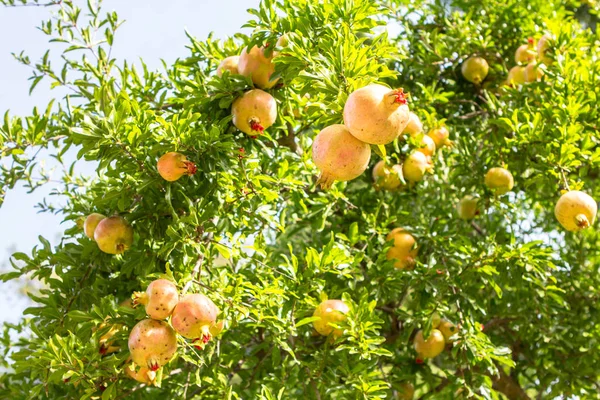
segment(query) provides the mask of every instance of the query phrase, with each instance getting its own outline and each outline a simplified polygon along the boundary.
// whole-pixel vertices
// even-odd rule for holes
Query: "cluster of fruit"
[[[90,239],[95,240],[100,250],[109,254],[120,254],[129,249],[133,242],[134,234],[133,229],[124,218],[117,216],[107,217],[98,213],[92,213],[85,218],[84,225],[84,232]]]
[[[553,61],[546,54],[549,47],[550,35],[543,35],[536,44],[534,38],[529,38],[527,43],[518,47],[515,53],[515,61],[517,65],[510,69],[505,84],[510,85],[521,85],[525,83],[530,83],[541,79],[543,75],[543,70],[539,67],[538,63],[542,63],[549,66]]]
[[[423,363],[425,359],[434,358],[443,352],[447,345],[452,345],[455,339],[454,335],[458,332],[456,326],[451,322],[445,319],[441,319],[437,314],[433,316],[432,325],[432,329],[428,337],[425,338],[423,330],[419,330],[416,334],[413,340],[414,348],[417,354],[416,363]]]

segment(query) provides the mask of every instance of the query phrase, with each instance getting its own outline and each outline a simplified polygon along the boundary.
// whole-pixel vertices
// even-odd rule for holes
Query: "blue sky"
[[[125,1],[105,0],[102,5],[105,11],[116,11],[125,22],[117,33],[113,55],[119,60],[138,61],[141,57],[151,69],[161,69],[161,59],[167,60],[167,65],[176,59],[187,55],[185,29],[201,40],[211,32],[222,38],[232,35],[240,30],[241,25],[250,18],[245,9],[258,7],[259,0],[180,0],[171,2],[166,6],[164,0]],[[50,98],[63,96],[58,90],[50,91],[47,83],[40,83],[32,95],[28,94],[30,83],[28,79],[31,71],[14,60],[11,54],[24,51],[35,62],[49,47],[46,36],[36,28],[42,20],[48,19],[51,10],[43,7],[32,7],[4,8],[0,7],[0,88],[0,116],[8,109],[14,115],[28,115],[34,106],[44,108]],[[57,243],[65,226],[61,226],[62,215],[38,214],[35,205],[51,192],[53,186],[50,184],[29,195],[23,188],[16,188],[8,192],[4,205],[0,209],[0,264],[6,269],[8,256],[15,251],[29,252],[32,247],[38,243],[37,235],[42,235],[53,243]],[[17,293],[18,286],[13,283],[0,283],[0,302],[5,305],[0,312],[0,322],[6,321],[15,322],[20,318],[22,310],[26,305],[24,298]],[[81,174],[93,174],[93,165],[80,164],[78,170]],[[51,158],[43,157],[49,169],[53,166]],[[86,1],[75,1],[83,7]],[[49,198],[55,202],[59,199]]]

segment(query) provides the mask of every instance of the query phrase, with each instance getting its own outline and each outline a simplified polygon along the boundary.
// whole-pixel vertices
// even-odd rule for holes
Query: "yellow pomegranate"
[[[403,175],[406,180],[412,183],[418,182],[422,180],[426,172],[430,171],[432,169],[432,165],[430,161],[430,157],[421,152],[417,151],[410,154],[404,162],[403,167]]]
[[[224,59],[223,59],[217,68],[216,72],[217,76],[221,77],[223,73],[223,71],[229,71],[230,74],[239,74],[238,70],[239,56],[231,56]]]
[[[469,220],[474,219],[478,212],[478,199],[472,196],[467,195],[460,200],[457,205],[457,211],[460,219]]]
[[[236,127],[243,132],[251,136],[256,136],[261,134],[274,123],[277,117],[277,104],[275,99],[268,93],[259,89],[255,89],[247,92],[233,102],[232,108],[233,122]]]
[[[415,260],[418,255],[418,247],[415,238],[409,233],[402,228],[394,228],[387,236],[386,241],[394,240],[393,246],[389,249],[386,255],[387,260],[395,260],[394,267],[398,269],[413,269],[415,264]]]
[[[508,75],[507,79],[507,83],[512,86],[516,86],[521,85],[526,82],[525,73],[526,67],[522,66],[515,66],[510,69]]]
[[[93,213],[89,215],[88,215],[84,223],[84,229],[85,235],[89,238],[94,239],[94,232],[97,226],[102,219],[106,218],[107,217],[103,215],[98,213]]]
[[[274,54],[268,57],[265,54],[265,48],[254,46],[248,52],[247,47],[243,49],[238,62],[238,70],[239,74],[250,77],[256,86],[262,89],[268,89],[272,87],[277,83],[278,79],[271,80],[271,77],[275,69],[274,63],[272,62]]]
[[[449,321],[444,319],[443,319],[437,329],[441,332],[444,337],[445,342],[447,343],[451,343],[455,340],[450,340],[451,337],[457,333],[457,330],[455,325]]]
[[[432,157],[435,153],[436,149],[436,145],[434,141],[430,136],[424,135],[421,140],[421,147],[416,151],[423,153],[424,155],[428,157]]]
[[[555,207],[555,215],[560,224],[568,231],[577,231],[588,228],[594,223],[597,212],[597,203],[592,197],[581,191],[569,191],[561,196]]]
[[[156,376],[156,372],[149,369],[145,367],[141,367],[137,371],[136,365],[130,362],[125,367],[125,372],[130,378],[147,385],[155,385]]]
[[[423,127],[422,123],[419,118],[415,113],[411,112],[409,112],[409,119],[408,123],[404,129],[403,134],[407,134],[412,137],[416,136],[417,135],[423,131]]]
[[[512,190],[514,183],[514,179],[511,173],[507,170],[503,168],[495,167],[497,168],[492,168],[486,173],[484,181],[485,185],[496,195],[502,195]]]
[[[373,169],[372,173],[374,182],[376,187],[386,190],[394,190],[400,187],[402,184],[400,177],[402,176],[402,166],[400,165],[387,166],[383,160],[382,160],[377,163]]]
[[[524,75],[525,81],[530,83],[533,82],[541,80],[543,76],[543,70],[539,67],[535,61],[530,63],[525,67]]]
[[[403,382],[397,386],[396,397],[397,400],[412,400],[414,397],[415,391],[414,387],[411,383],[407,382]]]
[[[472,83],[479,84],[486,78],[489,70],[489,66],[487,62],[484,58],[480,57],[473,56],[464,61],[461,67],[461,71],[464,78],[468,81]]]
[[[320,335],[327,336],[331,335],[335,339],[341,336],[343,332],[341,329],[334,328],[331,324],[339,325],[340,322],[344,321],[349,310],[348,306],[341,300],[325,300],[316,308],[313,314],[314,317],[319,317],[319,319],[312,322],[315,329]]]
[[[318,182],[322,188],[329,188],[334,181],[348,181],[354,179],[362,174],[366,169],[370,160],[371,150],[369,145],[357,139],[348,131],[344,125],[336,124],[325,128],[320,132],[314,140],[312,147],[312,159],[321,172]]]
[[[388,144],[398,137],[408,124],[409,120],[409,111],[406,98],[402,89],[393,90],[387,87],[375,83],[356,90],[350,94],[344,107],[343,114],[344,123],[352,135],[363,142],[371,144]]]
[[[547,65],[551,65],[553,61],[553,58],[548,57],[548,53],[550,49],[551,45],[552,39],[551,35],[545,33],[539,40],[537,45],[537,49],[538,61]]]
[[[452,146],[452,142],[449,139],[449,133],[448,129],[444,126],[440,126],[440,127],[430,130],[427,135],[432,138],[435,144],[437,149],[439,149],[444,146]]]
[[[134,234],[133,229],[127,222],[125,219],[119,216],[113,216],[101,220],[94,232],[94,238],[101,251],[110,254],[121,254],[130,248],[133,243],[133,238]]]
[[[423,331],[419,330],[416,335],[413,342],[415,351],[417,352],[419,358],[433,358],[437,356],[442,353],[445,348],[445,340],[443,334],[437,329],[432,329],[428,338],[424,338]]]
[[[185,175],[191,176],[197,172],[197,166],[192,162],[187,160],[186,156],[177,152],[168,152],[159,158],[157,165],[157,169],[162,178],[171,182],[176,181]]]
[[[536,52],[535,45],[533,38],[529,38],[527,44],[524,44],[518,47],[515,53],[515,62],[518,64],[527,64],[535,60],[536,56]]]

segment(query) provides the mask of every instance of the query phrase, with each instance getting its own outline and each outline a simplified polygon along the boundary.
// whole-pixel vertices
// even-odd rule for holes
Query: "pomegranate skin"
[[[417,149],[417,151],[422,153],[426,156],[429,157],[433,157],[435,153],[436,149],[436,145],[435,142],[430,136],[424,135],[421,140],[421,147]]]
[[[428,338],[426,340],[423,335],[423,331],[421,330],[417,333],[414,339],[414,347],[419,357],[426,358],[433,358],[437,356],[442,353],[445,348],[445,340],[443,334],[437,329],[432,329]]]
[[[98,245],[101,251],[110,254],[121,254],[130,248],[133,242],[133,228],[128,224],[126,220],[119,216],[113,216],[101,220],[94,232],[94,238]]]
[[[175,330],[184,337],[190,339],[199,339],[206,343],[211,339],[212,335],[210,329],[216,322],[217,317],[220,311],[210,298],[201,294],[189,294],[181,297],[172,314],[171,322]]]
[[[329,188],[334,181],[348,181],[356,178],[362,174],[367,168],[370,160],[371,150],[369,145],[359,140],[352,135],[344,125],[336,124],[325,128],[315,137],[312,147],[312,159],[321,172],[318,182],[322,188]]]
[[[410,154],[408,158],[404,161],[403,168],[403,172],[404,178],[408,181],[412,183],[418,182],[422,180],[426,172],[430,171],[432,167],[430,160],[431,158],[425,155],[424,153],[418,151]]]
[[[264,130],[273,125],[277,117],[277,104],[275,99],[268,93],[259,89],[254,89],[245,93],[233,102],[232,109],[233,122],[236,127],[243,132],[251,136],[256,136],[262,134]]]
[[[85,220],[84,225],[84,229],[85,235],[89,238],[94,239],[94,232],[97,226],[106,216],[103,215],[98,213],[91,213]]]
[[[394,240],[393,246],[389,249],[386,255],[387,260],[396,260],[394,264],[395,268],[400,269],[406,269],[410,270],[414,268],[415,260],[418,255],[418,249],[415,238],[409,233],[402,228],[394,228],[388,235],[386,239],[387,241]]]
[[[165,321],[158,321],[151,319],[146,319],[137,323],[132,330],[129,336],[128,345],[133,362],[139,366],[155,371],[170,361],[177,349],[177,339],[175,331]]]
[[[185,175],[192,175],[197,172],[197,168],[195,164],[187,160],[186,156],[177,152],[168,152],[159,158],[157,165],[157,169],[162,178],[170,182],[176,181]]]
[[[541,80],[543,76],[543,70],[539,67],[535,61],[530,63],[525,67],[524,74],[525,81],[529,83]]]
[[[414,137],[423,131],[423,127],[422,123],[419,118],[415,113],[411,112],[409,114],[409,120],[405,128],[404,129],[403,134],[407,134],[412,137]]]
[[[592,197],[581,191],[569,191],[561,196],[556,205],[554,210],[556,218],[566,231],[576,232],[587,228],[593,224],[595,220],[597,212],[597,203]]]
[[[444,126],[440,126],[428,132],[427,136],[429,136],[434,142],[436,146],[436,149],[440,149],[444,146],[452,146],[453,142],[449,140],[449,133],[448,129]]]
[[[536,59],[536,51],[533,42],[531,43],[522,45],[518,47],[515,53],[515,62],[518,64],[528,64]]]
[[[138,371],[135,364],[129,364],[125,366],[125,372],[130,378],[147,385],[155,385],[156,372],[149,369],[145,367],[140,367]]]
[[[222,77],[223,73],[223,71],[229,71],[230,74],[239,74],[238,70],[239,56],[231,56],[224,59],[223,59],[217,68],[216,72],[217,76]]]
[[[273,56],[269,57],[265,56],[263,47],[254,46],[248,52],[247,47],[243,49],[238,61],[238,70],[239,74],[252,78],[254,85],[262,89],[268,89],[273,87],[279,79],[271,80],[271,77],[275,69],[274,63],[272,62]]]
[[[525,74],[525,70],[526,68],[522,66],[515,66],[510,69],[506,80],[508,84],[512,86],[515,85],[521,85],[526,82]]]
[[[539,40],[537,44],[537,49],[538,61],[548,66],[553,63],[553,59],[547,56],[548,51],[550,48],[550,42],[552,41],[552,37],[548,34],[544,34]]]
[[[330,325],[329,323],[338,324],[346,319],[346,315],[349,310],[348,306],[341,300],[332,300],[334,299],[324,301],[316,308],[313,314],[314,317],[320,317],[320,319],[313,322],[313,325],[315,329],[320,335],[327,336],[331,335],[335,339],[342,335],[343,331],[335,328]]]
[[[457,333],[457,331],[456,327],[453,323],[449,321],[444,319],[445,320],[442,320],[438,328],[437,328],[442,334],[446,343],[451,343],[455,341],[450,339],[450,338]]]
[[[133,296],[134,305],[141,304],[145,305],[146,312],[149,317],[156,320],[162,320],[168,318],[172,313],[179,300],[179,294],[176,285],[172,282],[166,279],[157,279],[148,285],[146,292],[136,292]]]
[[[485,176],[484,183],[495,195],[499,196],[507,193],[513,189],[514,185],[514,179],[511,173],[507,170],[503,168],[496,167],[490,169]]]
[[[402,175],[402,165],[396,165],[390,166],[385,164],[384,160],[380,160],[374,167],[372,173],[373,178],[375,186],[382,189],[387,190],[394,190],[402,186],[402,182],[400,178]]]
[[[474,219],[478,212],[478,199],[472,196],[468,195],[462,198],[458,203],[456,208],[460,219],[469,220]]]
[[[403,89],[394,90],[378,84],[372,84],[356,90],[350,94],[344,107],[343,114],[344,124],[353,136],[365,143],[385,145],[391,142],[399,136],[409,123],[410,116]]]
[[[479,84],[484,81],[487,76],[489,70],[489,66],[487,62],[484,58],[480,57],[471,57],[464,61],[461,67],[461,71],[464,78],[468,81],[472,83]]]

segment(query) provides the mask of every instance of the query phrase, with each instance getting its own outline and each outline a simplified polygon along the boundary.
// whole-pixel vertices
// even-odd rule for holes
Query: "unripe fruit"
[[[446,343],[451,343],[454,341],[449,339],[458,332],[455,325],[449,321],[444,319],[445,320],[442,320],[438,328],[437,328],[442,334]]]
[[[189,294],[182,297],[173,312],[171,322],[175,330],[181,335],[189,339],[197,339],[201,341],[205,344],[213,337],[210,331],[211,326],[215,324],[217,316],[220,311],[210,298],[201,294]]]
[[[412,384],[408,382],[404,382],[399,385],[397,389],[397,393],[396,398],[398,400],[412,400],[414,397],[415,390],[413,385]]]
[[[277,104],[274,98],[270,94],[259,89],[254,89],[245,93],[233,102],[232,108],[233,122],[236,127],[243,132],[251,136],[256,136],[262,134],[264,130],[273,125],[277,117]]]
[[[414,183],[418,182],[422,180],[426,172],[431,170],[432,168],[430,161],[426,155],[421,152],[416,151],[410,154],[404,162],[403,167],[403,175],[405,179],[410,182]]]
[[[535,44],[532,38],[528,39],[528,44],[525,44],[518,47],[515,53],[515,62],[518,64],[526,64],[531,62],[535,60],[536,56]]]
[[[94,239],[94,232],[96,228],[100,221],[107,217],[103,215],[98,213],[91,213],[85,220],[84,225],[84,229],[85,235],[89,238]]]
[[[444,146],[452,146],[453,142],[449,140],[449,133],[448,129],[444,126],[440,126],[440,127],[430,130],[427,135],[433,140],[435,144],[437,149],[439,149]]]
[[[424,135],[421,140],[421,147],[417,149],[417,151],[422,153],[426,156],[428,157],[432,157],[435,153],[436,149],[436,145],[434,141],[430,136]]]
[[[526,67],[520,66],[515,66],[510,69],[507,78],[507,83],[512,86],[522,85],[526,81],[525,76],[525,71]]]
[[[404,129],[402,133],[407,134],[413,137],[417,135],[423,131],[423,127],[422,123],[419,118],[415,113],[411,112],[409,114],[409,119],[408,123]]]
[[[185,155],[175,152],[168,152],[159,158],[157,165],[157,169],[162,178],[170,182],[178,180],[184,175],[194,175],[197,171],[197,166],[192,162],[188,161]]]
[[[146,367],[152,371],[156,371],[162,366],[168,363],[177,350],[177,339],[175,331],[164,321],[158,321],[150,319],[144,319],[136,324],[132,330],[129,336],[128,344],[131,357],[134,363],[141,367]]]
[[[216,72],[217,76],[221,77],[224,71],[226,70],[230,72],[230,74],[239,74],[238,70],[239,56],[229,56],[222,60],[218,67],[217,68]]]
[[[512,190],[514,183],[514,179],[511,173],[507,170],[503,168],[495,167],[497,168],[492,168],[486,173],[484,181],[485,185],[497,196],[502,195]]]
[[[437,329],[432,329],[430,334],[427,339],[424,338],[422,330],[419,330],[416,335],[413,342],[415,350],[420,358],[433,358],[439,355],[444,350],[445,346],[445,340],[443,334]]]
[[[125,366],[125,371],[128,376],[133,379],[141,383],[148,385],[155,385],[156,376],[156,372],[149,369],[145,367],[141,367],[136,372],[136,365],[131,363]]]
[[[128,224],[126,220],[119,216],[114,216],[103,219],[97,226],[94,233],[94,238],[98,245],[101,251],[110,254],[120,254],[129,249],[133,242],[133,228]]]
[[[160,320],[168,318],[172,313],[179,300],[179,294],[176,285],[171,281],[164,279],[157,279],[148,285],[146,292],[135,292],[133,296],[134,305],[142,304],[145,305],[145,309],[148,316],[153,319]]]
[[[318,182],[322,188],[329,188],[334,181],[348,181],[354,179],[362,174],[366,169],[370,160],[371,150],[369,145],[357,139],[348,131],[344,125],[336,124],[325,128],[315,137],[312,147],[312,159],[321,172]]]
[[[418,249],[415,238],[409,233],[402,228],[394,228],[388,235],[386,239],[388,241],[393,240],[394,242],[393,246],[389,249],[386,255],[387,260],[395,260],[394,267],[398,269],[413,269],[415,264],[415,260],[418,255]]]
[[[457,205],[457,210],[459,218],[465,220],[470,220],[474,218],[478,213],[478,206],[477,208],[478,199],[472,196],[467,195],[460,200]]]
[[[568,231],[579,231],[587,228],[594,223],[597,212],[597,204],[595,200],[584,192],[578,191],[569,191],[561,196],[555,207],[555,215],[560,224]]]
[[[393,90],[379,84],[372,84],[356,90],[350,94],[344,107],[343,114],[344,123],[351,134],[361,141],[370,144],[388,144],[398,137],[406,127],[409,121],[409,111],[406,98],[402,89]]]
[[[400,178],[402,175],[402,169],[401,165],[386,166],[384,160],[380,160],[374,167],[372,173],[374,182],[376,187],[386,190],[393,190],[398,188],[403,184]]]
[[[334,339],[336,339],[342,335],[343,331],[332,326],[330,324],[338,325],[347,318],[346,315],[349,310],[348,306],[341,300],[325,300],[316,308],[313,314],[314,317],[318,317],[321,318],[312,322],[315,329],[320,335],[327,336],[331,334]]]
[[[550,48],[550,43],[552,40],[551,36],[545,33],[539,40],[537,46],[537,50],[538,60],[546,65],[552,65],[553,59],[547,56],[548,51]]]
[[[464,61],[461,67],[461,71],[464,78],[468,81],[476,84],[480,84],[487,76],[489,70],[489,66],[486,60],[481,57],[477,57],[473,56]]]
[[[530,83],[533,82],[540,80],[543,76],[543,69],[539,68],[536,62],[532,62],[526,66],[525,69],[524,73],[525,81]]]
[[[266,57],[264,51],[264,47],[253,46],[249,52],[246,47],[243,49],[238,62],[238,70],[239,74],[250,77],[256,86],[263,89],[268,89],[272,87],[277,83],[278,79],[271,80],[271,77],[276,67],[272,61],[274,55],[273,54],[269,57]]]

